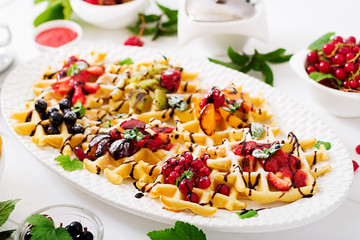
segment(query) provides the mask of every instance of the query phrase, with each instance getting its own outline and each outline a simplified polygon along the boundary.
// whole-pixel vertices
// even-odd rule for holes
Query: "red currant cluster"
[[[312,51],[308,53],[307,58],[307,67],[306,69],[308,74],[315,72],[320,72],[326,74],[331,74],[341,81],[341,85],[340,83],[334,84],[326,80],[330,79],[326,79],[320,82],[325,85],[338,89],[348,91],[350,90],[355,91],[360,91],[360,76],[359,72],[360,60],[359,55],[360,57],[360,43],[356,44],[356,37],[351,36],[345,40],[340,36],[336,36],[332,41],[323,45],[322,51]]]
[[[166,184],[171,184],[175,185],[178,184],[179,191],[185,195],[186,193],[185,200],[197,203],[199,202],[199,197],[196,193],[192,192],[193,187],[197,187],[201,189],[206,189],[211,185],[211,181],[209,177],[211,170],[207,165],[207,161],[210,157],[207,153],[203,153],[199,158],[193,159],[191,152],[185,150],[178,159],[174,157],[167,160],[162,169],[162,174],[164,175]],[[230,191],[229,187],[225,184],[217,185],[216,192],[226,195],[229,195]],[[186,170],[189,174],[191,171],[191,177],[187,174],[183,174]]]

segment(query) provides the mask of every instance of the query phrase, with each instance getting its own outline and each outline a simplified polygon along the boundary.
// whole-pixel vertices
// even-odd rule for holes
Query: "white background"
[[[114,208],[84,193],[63,180],[35,159],[18,143],[5,124],[3,118],[0,118],[0,133],[3,138],[6,157],[5,171],[0,182],[0,201],[12,198],[22,198],[11,217],[11,222],[4,227],[10,227],[23,219],[31,212],[45,206],[61,203],[68,203],[80,205],[91,209],[98,214],[104,223],[105,231],[105,239],[148,239],[146,233],[153,230],[163,229],[171,226],[142,218]],[[267,44],[252,39],[246,47],[245,51],[251,53],[255,47],[261,52],[267,52],[281,47],[287,49],[289,53],[294,53],[306,47],[315,39],[327,32],[333,31],[345,37],[352,35],[360,39],[358,13],[360,6],[360,1],[352,0],[335,1],[331,0],[294,0],[290,1],[282,0],[266,1],[266,9],[270,38]],[[205,231],[208,240],[222,239],[295,239],[359,239],[360,233],[360,173],[357,171],[348,197],[342,205],[326,217],[312,224],[294,229],[279,232],[265,233],[229,233]],[[338,136],[345,145],[352,159],[360,161],[360,155],[356,155],[355,148],[360,143],[360,118],[345,119],[332,116],[319,107],[307,92],[307,87],[304,81],[295,74],[287,63],[279,65],[272,65],[274,76],[274,87],[288,95],[320,117]],[[16,54],[15,66],[42,53],[33,44],[33,29],[32,22],[36,15],[44,9],[44,5],[34,6],[31,0],[0,0],[0,22],[7,22],[13,33],[13,40],[9,48]],[[130,34],[125,30],[105,30],[93,27],[75,18],[81,25],[84,31],[82,43],[122,44]],[[148,38],[144,38],[145,46],[170,51],[177,51],[187,54],[208,57],[208,53],[199,47],[196,42],[191,43],[183,48],[179,49],[176,37],[166,37],[153,42]],[[0,82],[6,77],[6,73],[0,73]],[[177,0],[167,0],[169,5],[173,5]]]

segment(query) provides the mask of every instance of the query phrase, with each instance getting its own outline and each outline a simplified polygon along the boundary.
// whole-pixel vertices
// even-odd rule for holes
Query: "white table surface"
[[[6,160],[5,172],[0,182],[0,201],[12,198],[22,198],[11,217],[11,222],[7,223],[4,227],[15,225],[33,211],[48,205],[64,203],[77,204],[91,209],[99,215],[103,222],[105,229],[105,239],[148,239],[146,232],[172,227],[169,225],[160,223],[133,215],[103,203],[74,187],[56,175],[29,154],[25,148],[20,145],[5,124],[4,119],[0,117],[0,133],[3,138]],[[268,19],[270,38],[267,44],[252,39],[245,48],[250,52],[255,48],[262,52],[266,52],[282,47],[293,53],[300,50],[324,33],[334,31],[343,36],[353,35],[360,39],[358,19],[358,9],[360,9],[360,1],[354,0],[335,1],[331,0],[274,0],[266,2],[266,10]],[[284,231],[267,233],[230,233],[216,232],[205,230],[208,240],[223,239],[252,239],[256,240],[277,239],[343,239],[359,239],[360,233],[360,173],[356,172],[349,195],[342,205],[327,216],[317,222],[301,227]],[[360,142],[360,118],[345,119],[332,116],[319,107],[307,93],[306,83],[294,73],[287,64],[273,65],[275,87],[305,106],[322,119],[338,136],[345,145],[352,159],[360,161],[360,155],[356,155],[355,148]],[[40,54],[32,40],[33,27],[32,22],[36,15],[43,9],[44,5],[34,6],[31,0],[0,0],[0,20],[8,23],[13,33],[13,40],[9,48],[16,54],[16,59],[13,67]],[[80,21],[84,31],[82,43],[122,44],[130,34],[125,30],[102,30]],[[146,47],[161,49],[169,51],[180,51],[184,54],[207,57],[207,53],[194,42],[180,49],[176,37],[165,37],[153,42],[148,38],[144,38]],[[7,75],[8,71],[0,74],[0,82]],[[173,4],[176,0],[166,0]]]

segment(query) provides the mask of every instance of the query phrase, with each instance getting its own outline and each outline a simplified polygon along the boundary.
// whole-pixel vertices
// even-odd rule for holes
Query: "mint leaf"
[[[85,109],[81,102],[79,101],[77,101],[73,106],[71,110],[71,111],[75,113],[79,113],[80,117],[84,116],[85,114]]]
[[[72,12],[72,10],[69,0],[62,0],[63,11],[64,19],[69,19]]]
[[[129,139],[136,139],[136,141],[138,141],[142,140],[143,136],[143,133],[138,131],[138,129],[136,128],[132,129],[126,129],[123,134],[124,138]]]
[[[181,180],[185,178],[191,180],[193,176],[193,172],[189,170],[185,170],[187,171],[184,171],[182,175],[176,179],[176,186],[178,187]]]
[[[75,158],[72,160],[70,160],[70,156],[68,155],[59,155],[59,156],[55,158],[55,161],[59,162],[59,165],[62,166],[65,171],[74,171],[78,169],[82,169],[83,167],[83,163],[76,158]]]
[[[258,215],[257,211],[255,210],[244,210],[246,209],[242,210],[241,212],[236,212],[237,215],[242,219],[250,218]]]
[[[8,219],[11,213],[14,209],[17,202],[21,200],[19,199],[15,199],[13,200],[9,200],[2,202],[0,202],[0,226],[2,226]]]
[[[251,135],[254,139],[258,139],[262,137],[265,131],[265,130],[264,126],[258,123],[252,123],[251,126],[250,131]]]
[[[48,21],[53,20],[60,19],[64,19],[64,15],[63,10],[64,8],[60,1],[59,3],[52,5],[53,6],[48,6],[48,8],[37,16],[33,23],[34,26],[36,27],[41,24]]]
[[[309,77],[317,82],[320,82],[322,80],[327,79],[327,78],[336,80],[337,84],[341,86],[343,82],[338,79],[333,75],[329,73],[327,74],[320,72],[311,72],[309,76]]]
[[[255,149],[252,153],[252,157],[253,156],[257,158],[267,158],[271,155],[273,154],[280,149],[283,145],[284,144],[275,143],[277,144],[273,144],[270,148],[264,148],[263,150],[259,149]]]
[[[88,64],[86,62],[82,61],[79,61],[75,63],[70,66],[67,72],[68,77],[69,76],[73,76],[79,74],[79,72],[84,70],[88,68]]]
[[[203,231],[199,229],[195,226],[188,223],[183,222],[179,221],[176,221],[174,228],[170,228],[162,230],[149,232],[147,235],[149,236],[151,240],[169,240],[167,239],[176,240],[206,240],[206,236]]]
[[[314,146],[315,148],[319,149],[321,145],[324,145],[326,149],[326,150],[330,150],[331,148],[331,144],[330,142],[318,141],[317,141]]]
[[[331,37],[335,35],[335,32],[331,32],[327,33],[322,36],[309,45],[308,49],[312,51],[318,50],[322,50],[324,44],[329,43],[331,41]]]
[[[6,239],[10,237],[15,230],[16,232],[16,229],[12,229],[12,230],[1,231],[0,234],[0,239]]]
[[[228,50],[228,55],[232,61],[233,62],[240,65],[244,65],[251,59],[248,56],[244,55],[242,55],[234,51],[232,47],[229,47]]]
[[[168,98],[168,102],[169,106],[170,106],[174,109],[178,110],[182,112],[186,110],[187,110],[188,106],[187,102],[185,101],[183,96],[181,95],[173,95]]]
[[[165,7],[156,2],[157,5],[164,14],[168,17],[169,21],[174,20],[172,21],[176,20],[177,21],[178,14],[178,10],[173,10]]]
[[[257,158],[268,158],[270,155],[262,150],[260,149],[256,149],[252,152],[252,156],[256,157]]]
[[[224,106],[220,107],[227,111],[232,112],[230,113],[235,113],[241,106],[243,102],[243,99],[240,99],[238,100],[234,103],[233,104],[229,104],[228,107]]]
[[[31,233],[32,237],[31,239],[34,240],[46,240],[50,239],[67,240],[72,240],[72,238],[69,233],[65,228],[61,227],[55,229],[54,222],[48,218],[42,215],[38,214],[33,214],[26,220],[29,224],[33,225]]]
[[[129,65],[134,64],[131,58],[127,58],[125,59],[121,61],[120,60],[120,65],[126,65],[124,64]]]
[[[233,69],[241,72],[244,72],[242,66],[238,64],[230,62],[229,64],[229,62],[225,62],[218,60],[210,58],[208,58],[209,61],[214,63],[217,64]]]

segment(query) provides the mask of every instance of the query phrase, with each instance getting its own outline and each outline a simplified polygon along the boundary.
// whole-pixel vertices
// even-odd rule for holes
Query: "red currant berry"
[[[192,192],[190,193],[188,193],[185,198],[186,201],[194,202],[195,203],[199,203],[199,199],[200,200],[198,195],[196,193]]]
[[[183,166],[179,166],[179,165],[175,167],[173,171],[178,172],[180,176],[182,175],[185,170]]]
[[[353,72],[355,68],[355,67],[354,63],[350,62],[347,62],[344,66],[344,70],[349,73]]]
[[[308,66],[306,70],[308,74],[313,73],[311,72],[316,72],[316,70],[315,66]]]
[[[211,172],[210,168],[206,166],[204,166],[198,170],[198,176],[209,176]]]
[[[173,171],[173,166],[172,168],[169,164],[165,164],[162,168],[162,174],[166,177],[168,177],[171,172]]]
[[[334,57],[332,62],[335,64],[344,65],[345,63],[345,57],[341,54],[336,54]]]
[[[360,80],[357,80],[358,90],[360,87]]]
[[[350,52],[350,48],[348,47],[343,47],[339,48],[337,52],[340,54],[344,55],[344,56],[348,53]]]
[[[179,188],[178,186],[180,192],[186,194],[192,191],[193,190],[193,186],[191,180],[187,179],[182,179],[179,184]]]
[[[180,176],[178,172],[173,171],[173,172],[170,173],[168,177],[169,183],[171,184],[175,184],[177,178]]]
[[[359,164],[353,160],[352,160],[354,173],[359,167]]]
[[[178,165],[180,166],[184,166],[185,164],[185,158],[184,157],[180,157],[178,161]]]
[[[192,172],[193,174],[192,180],[193,179],[198,177],[197,170],[192,167],[191,166],[188,170]]]
[[[318,58],[318,55],[316,51],[312,51],[308,53],[307,56],[307,60],[312,63],[313,63],[317,62]]]
[[[345,88],[349,88],[350,86],[350,82],[347,80],[343,82],[344,89]]]
[[[205,166],[207,164],[207,160],[211,158],[210,157],[209,154],[205,153],[203,153],[200,157],[200,158]]]
[[[174,166],[177,165],[177,159],[173,157],[173,158],[168,159],[167,162],[170,166]]]
[[[319,67],[320,68],[318,68],[320,72],[325,73],[329,73],[331,68],[331,66],[329,62],[326,62],[322,61],[321,63],[320,61]]]
[[[141,47],[145,44],[144,43],[140,38],[140,37],[134,35],[134,36],[129,37],[124,43],[124,45],[135,46],[137,46]]]
[[[351,51],[356,54],[360,51],[360,48],[357,46],[353,46],[355,47],[352,47]]]
[[[197,186],[202,189],[206,189],[207,188],[211,185],[211,181],[209,177],[207,176],[202,176],[204,177],[200,177],[197,183]]]
[[[327,55],[331,54],[334,49],[335,49],[335,45],[331,43],[326,43],[325,45],[324,43],[323,50],[326,55]]]
[[[165,184],[171,184],[168,177],[166,177],[164,181]]]
[[[186,159],[192,161],[193,161],[193,157],[191,152],[190,151],[187,151],[183,152],[181,156],[182,156]]]
[[[355,44],[356,42],[356,38],[352,36],[351,36],[347,38],[345,42],[346,43],[351,43]]]
[[[347,74],[345,70],[342,68],[337,68],[335,71],[335,77],[342,81],[343,81],[347,78]]]
[[[197,160],[193,161],[192,165],[194,169],[198,169],[197,170],[201,168],[202,166],[203,168],[203,162],[199,159],[195,159]]]
[[[350,61],[351,60],[356,56],[351,52],[350,52],[346,54],[346,60]]]
[[[355,80],[351,80],[350,83],[350,87],[354,89],[358,87],[358,85],[356,81]]]
[[[225,184],[221,184],[217,186],[215,191],[218,193],[228,196],[229,196],[230,192],[230,188],[226,185]]]
[[[359,154],[360,156],[360,145],[357,145],[355,149],[357,154]]]
[[[341,36],[337,36],[332,40],[338,43],[343,43],[343,38]]]

